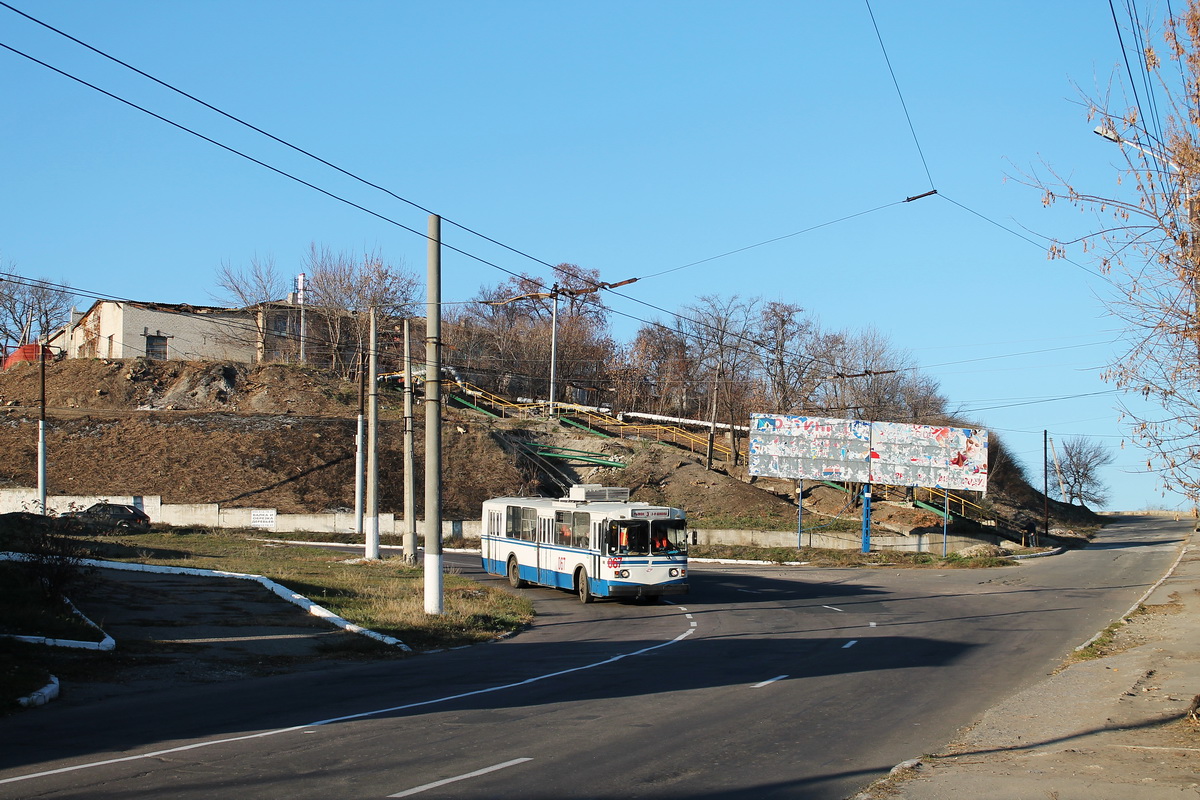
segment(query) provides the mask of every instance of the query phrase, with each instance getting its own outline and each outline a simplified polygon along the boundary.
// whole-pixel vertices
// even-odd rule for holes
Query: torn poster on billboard
[[[751,418],[749,474],[773,477],[858,482],[985,492],[987,479],[987,431],[963,428],[785,415],[753,414]]]

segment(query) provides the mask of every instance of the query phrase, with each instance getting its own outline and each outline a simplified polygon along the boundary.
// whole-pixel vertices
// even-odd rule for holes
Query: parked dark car
[[[69,512],[61,516],[74,518],[99,527],[108,528],[126,528],[140,530],[148,530],[150,526],[150,519],[144,511],[132,505],[108,503],[97,503],[82,511]]]

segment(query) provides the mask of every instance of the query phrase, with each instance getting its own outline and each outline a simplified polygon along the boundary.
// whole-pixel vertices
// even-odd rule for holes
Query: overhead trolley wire
[[[1,6],[76,43],[85,48],[272,140],[308,157],[342,174],[426,213],[436,213],[419,204],[238,117],[89,44],[0,0]],[[6,44],[0,43],[3,48],[218,147],[329,197],[423,238],[428,238],[427,234],[325,189],[158,114]],[[468,233],[565,275],[680,320],[685,320],[702,328],[713,328],[706,323],[614,290],[608,286],[527,253],[448,218],[441,217],[448,223]],[[937,193],[930,191],[809,227],[804,229],[669,269],[635,278],[630,281],[652,278],[763,246]],[[918,150],[931,184],[932,179],[914,127],[868,0],[867,6]],[[516,278],[529,279],[546,288],[538,279],[517,273],[488,260],[443,242],[445,248]],[[648,325],[671,330],[660,322],[648,320],[608,307],[608,312]],[[807,358],[832,369],[839,369],[831,362],[792,352],[795,358]],[[757,347],[762,343],[736,333],[730,337]],[[85,296],[106,297],[98,293],[79,293]]]
[[[882,53],[890,74],[916,147],[931,188],[935,185],[914,125],[889,56],[869,0],[864,0],[866,6],[879,42]]]

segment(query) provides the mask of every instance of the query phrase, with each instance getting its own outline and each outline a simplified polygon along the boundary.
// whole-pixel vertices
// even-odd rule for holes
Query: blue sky
[[[303,2],[8,1],[16,8],[441,215],[445,243],[508,270],[553,278],[547,268],[454,228],[458,222],[545,262],[579,264],[614,282],[701,262],[624,288],[607,300],[617,312],[646,320],[663,316],[636,300],[673,310],[707,294],[758,296],[802,304],[828,329],[878,328],[936,378],[953,406],[1001,438],[1031,467],[1040,462],[1044,428],[1058,442],[1082,434],[1113,448],[1108,509],[1175,507],[1118,421],[1116,392],[1099,374],[1120,352],[1120,328],[1104,309],[1105,281],[1078,265],[1047,260],[1042,235],[1069,239],[1095,226],[1093,218],[1065,208],[1043,209],[1039,192],[1007,178],[1046,162],[1100,194],[1116,194],[1117,146],[1093,135],[1080,96],[1100,94],[1124,64],[1109,7],[1101,2],[872,2],[898,91],[865,2]],[[164,302],[215,303],[215,268],[270,255],[284,272],[297,273],[312,241],[337,250],[374,251],[424,277],[425,242],[406,229],[336,201],[2,49],[4,125],[0,129],[0,265],[106,295]],[[266,140],[1,7],[0,42],[413,229],[425,231],[426,214]],[[445,301],[464,300],[507,277],[493,266],[448,250],[443,259]],[[618,315],[617,336],[629,338],[640,323]],[[933,189],[940,194],[907,204],[897,202]]]

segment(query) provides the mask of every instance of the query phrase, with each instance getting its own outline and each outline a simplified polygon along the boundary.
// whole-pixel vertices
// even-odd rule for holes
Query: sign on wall
[[[753,414],[751,418],[749,474],[772,477],[810,479],[927,487],[985,492],[987,476],[987,431],[962,428],[783,415]]]

